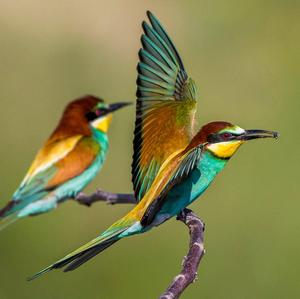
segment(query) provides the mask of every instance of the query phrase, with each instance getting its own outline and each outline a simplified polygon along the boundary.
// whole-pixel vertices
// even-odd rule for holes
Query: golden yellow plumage
[[[215,156],[222,158],[230,158],[235,152],[239,147],[239,146],[243,144],[243,141],[234,141],[230,142],[223,142],[212,144],[207,147]]]
[[[57,141],[53,141],[51,140],[46,143],[37,154],[37,155],[29,169],[21,185],[23,185],[28,182],[32,178],[39,172],[54,164],[58,161],[63,158],[75,147],[78,142],[82,137],[82,135],[76,135],[71,137]]]

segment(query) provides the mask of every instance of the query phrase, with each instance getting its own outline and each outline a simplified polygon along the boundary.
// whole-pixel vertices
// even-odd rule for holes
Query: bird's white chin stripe
[[[106,116],[98,118],[91,123],[91,125],[95,128],[104,132],[107,132],[112,118],[112,116],[111,114],[107,114]]]

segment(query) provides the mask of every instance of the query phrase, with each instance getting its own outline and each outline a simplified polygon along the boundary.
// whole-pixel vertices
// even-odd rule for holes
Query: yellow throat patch
[[[228,141],[226,142],[222,142],[210,144],[210,145],[206,147],[216,156],[220,158],[230,158],[236,151],[239,147],[239,146],[245,142],[241,141]]]
[[[112,114],[110,113],[103,117],[97,119],[92,122],[92,126],[97,129],[105,133],[108,131],[112,118]]]

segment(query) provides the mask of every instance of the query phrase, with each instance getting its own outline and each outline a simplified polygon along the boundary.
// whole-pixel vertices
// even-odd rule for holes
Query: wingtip
[[[5,218],[0,218],[0,231],[1,231],[6,228],[11,224],[18,220],[20,218],[16,217],[18,216],[13,214],[13,215],[6,216]]]
[[[142,22],[142,26],[143,28],[147,26],[148,25],[146,21],[144,19]]]
[[[158,20],[154,14],[149,10],[148,9],[146,13],[147,15],[147,16],[149,19],[151,23],[151,25],[154,21],[158,22]]]
[[[143,21],[142,24],[142,28],[145,34],[147,31],[148,31],[150,26],[149,25],[146,21]]]

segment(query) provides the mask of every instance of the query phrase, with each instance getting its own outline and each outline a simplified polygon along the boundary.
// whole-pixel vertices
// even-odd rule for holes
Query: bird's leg
[[[185,209],[178,214],[177,219],[187,225],[189,229],[190,235],[190,241],[188,254],[184,258],[182,265],[182,269],[180,273],[174,278],[172,282],[164,293],[160,297],[160,299],[174,299],[179,298],[183,291],[192,283],[197,279],[197,270],[200,262],[202,258],[205,253],[204,244],[204,230],[205,226],[201,219],[189,209]]]
[[[98,190],[90,195],[87,195],[83,193],[79,193],[74,199],[79,203],[83,205],[90,206],[95,202],[100,201],[104,201],[108,204],[126,204],[130,203],[132,204],[136,204],[137,202],[133,194],[112,193],[98,189]]]
[[[185,223],[186,222],[186,218],[189,213],[193,213],[191,212],[193,211],[187,208],[183,209],[177,216],[176,219],[181,221]]]

